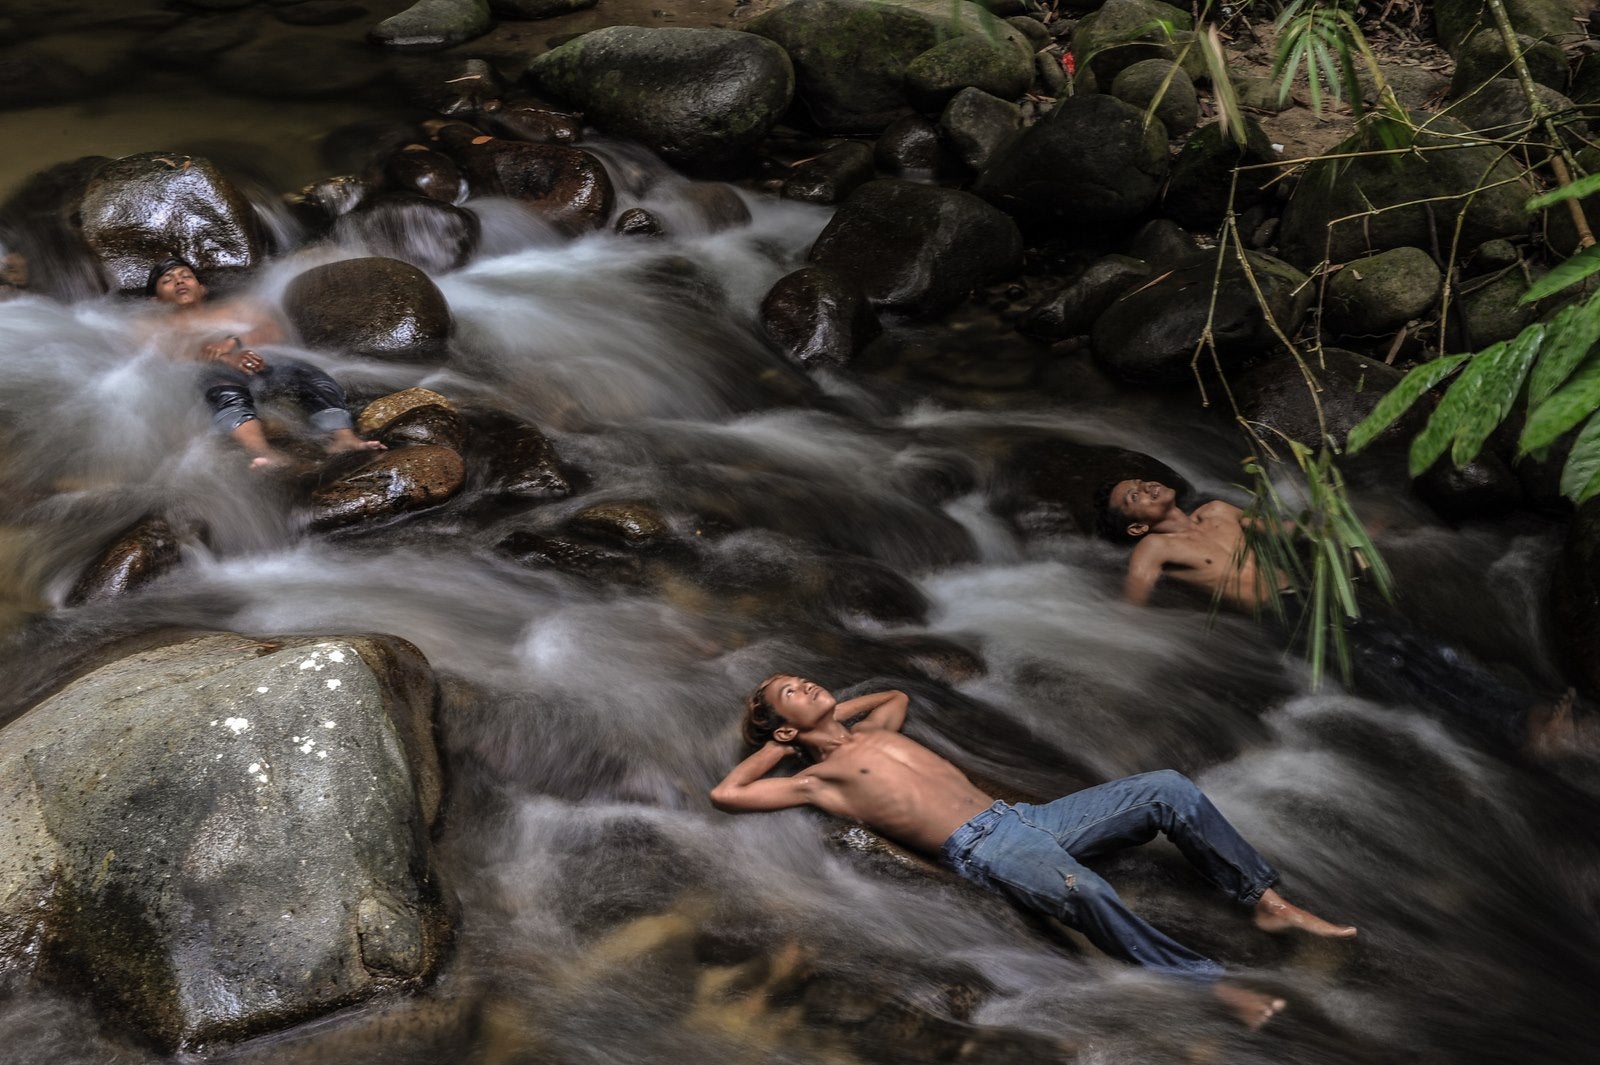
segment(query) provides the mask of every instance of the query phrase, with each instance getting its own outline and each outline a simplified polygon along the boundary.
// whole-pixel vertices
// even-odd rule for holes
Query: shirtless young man
[[[779,675],[767,679],[746,699],[745,739],[759,749],[736,766],[709,794],[714,805],[728,812],[768,811],[810,805],[837,817],[856,820],[901,844],[937,859],[961,876],[1074,927],[1108,955],[1167,973],[1212,981],[1217,998],[1252,1028],[1263,1024],[1286,1003],[1218,980],[1222,966],[1178,943],[1128,910],[1109,884],[1078,859],[1149,841],[1159,832],[1164,833],[1208,879],[1252,911],[1255,926],[1270,933],[1297,930],[1324,937],[1350,938],[1358,929],[1332,924],[1289,903],[1273,887],[1277,874],[1186,777],[1170,771],[1141,774],[1080,791],[1047,804],[1005,804],[980,791],[950,762],[900,733],[909,698],[900,691],[877,692],[840,703],[824,688],[799,676]],[[789,757],[809,758],[809,764],[790,777],[766,776]]]
[[[356,436],[343,389],[323,371],[298,360],[277,357],[269,364],[253,346],[283,342],[283,332],[263,307],[246,301],[206,304],[207,290],[187,261],[171,257],[152,267],[146,290],[167,312],[162,324],[181,355],[209,365],[201,385],[213,410],[213,424],[225,431],[252,456],[252,468],[287,467],[289,458],[269,445],[255,409],[255,393],[292,395],[306,410],[313,426],[327,434],[326,450],[330,453],[357,450],[385,450],[385,445]]]

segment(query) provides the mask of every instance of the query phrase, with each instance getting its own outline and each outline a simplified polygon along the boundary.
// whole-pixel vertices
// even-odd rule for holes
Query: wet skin
[[[1188,514],[1177,507],[1175,489],[1155,481],[1128,479],[1113,486],[1109,505],[1125,519],[1127,534],[1140,538],[1131,555],[1123,594],[1131,602],[1142,605],[1148,601],[1156,583],[1165,575],[1220,597],[1226,604],[1249,612],[1266,603],[1271,593],[1259,573],[1255,557],[1246,550],[1242,509],[1220,500],[1209,501]]]

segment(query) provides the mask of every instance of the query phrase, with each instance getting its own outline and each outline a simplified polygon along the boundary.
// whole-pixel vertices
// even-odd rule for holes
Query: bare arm
[[[1131,555],[1124,586],[1124,598],[1133,605],[1142,606],[1147,604],[1160,577],[1165,560],[1158,541],[1144,540],[1137,545]]]
[[[909,697],[899,690],[888,690],[856,697],[838,704],[834,712],[834,718],[843,724],[865,713],[864,718],[852,726],[853,730],[872,730],[899,731],[903,725],[907,715]]]
[[[765,745],[739,763],[710,793],[711,802],[719,809],[734,813],[778,810],[812,803],[818,780],[806,773],[786,778],[762,779],[786,758],[798,753],[793,747],[770,740]]]

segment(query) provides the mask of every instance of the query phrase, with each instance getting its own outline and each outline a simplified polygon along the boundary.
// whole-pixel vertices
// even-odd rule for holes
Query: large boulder
[[[1463,146],[1460,135],[1467,132],[1462,124],[1446,117],[1417,115],[1428,124],[1414,139],[1418,152],[1350,156],[1357,152],[1381,152],[1384,146],[1370,125],[1306,168],[1283,212],[1279,233],[1280,256],[1305,270],[1325,259],[1336,264],[1395,247],[1448,248],[1457,243],[1456,217],[1464,212],[1459,239],[1460,247],[1474,247],[1494,238],[1523,235],[1529,228],[1529,217],[1522,207],[1532,190],[1521,177],[1518,165],[1495,145]]]
[[[937,111],[956,92],[969,85],[1008,100],[1026,91],[1033,78],[1032,47],[1016,29],[968,0],[791,0],[749,23],[748,32],[776,41],[794,62],[797,111],[818,128],[831,133],[877,133],[918,106]]]
[[[191,261],[201,273],[221,269],[252,268],[264,254],[262,235],[252,207],[236,187],[207,160],[178,153],[149,152],[126,157],[101,166],[87,184],[78,208],[84,239],[95,252],[116,286],[124,290],[143,290],[151,266],[174,254]]]
[[[1235,181],[1235,170],[1240,167],[1252,168],[1279,162],[1279,153],[1258,122],[1245,115],[1245,144],[1241,147],[1218,122],[1207,125],[1190,137],[1174,161],[1162,202],[1164,212],[1188,228],[1209,231],[1217,229],[1230,209],[1239,215],[1264,200],[1268,184],[1279,174],[1276,170],[1261,168],[1240,170]]]
[[[285,312],[308,345],[366,357],[415,362],[443,361],[454,322],[442,293],[420,269],[397,259],[367,257],[339,261],[305,271],[288,284],[284,297]]]
[[[1109,87],[1122,70],[1136,63],[1153,59],[1168,62],[1181,62],[1192,77],[1204,77],[1205,67],[1193,34],[1193,18],[1187,10],[1156,0],[1108,0],[1098,9],[1079,20],[1072,33],[1072,53],[1080,69],[1086,69],[1100,87]]]
[[[439,962],[447,922],[426,841],[440,804],[441,774],[431,732],[436,685],[416,649],[393,637],[287,637],[266,643],[225,632],[138,651],[80,677],[0,730],[0,787],[7,813],[0,821],[0,944],[12,952],[0,965],[69,979],[108,1011],[169,1050],[277,1030],[382,992],[418,986]]]
[[[887,178],[862,185],[839,209],[810,250],[810,263],[834,273],[863,292],[875,307],[915,317],[937,313],[959,303],[976,285],[1010,274],[1020,265],[1022,241],[1014,222],[972,194]]]
[[[1000,148],[975,185],[973,190],[1018,217],[1035,218],[1081,227],[1107,227],[1145,213],[1155,202],[1168,169],[1167,133],[1158,121],[1146,123],[1143,111],[1108,95],[1075,96],[1060,102],[1046,117]]]
[[[1389,332],[1422,315],[1436,302],[1441,292],[1443,275],[1427,251],[1416,248],[1398,248],[1346,264],[1329,282],[1324,313],[1326,324],[1336,331],[1352,335],[1369,335]]]
[[[1584,37],[1582,26],[1587,22],[1593,6],[1590,0],[1504,0],[1504,7],[1517,34],[1564,44],[1570,38]],[[1454,54],[1464,41],[1483,28],[1494,29],[1494,21],[1483,0],[1436,0],[1431,6],[1436,32],[1441,44]]]
[[[1088,334],[1096,320],[1121,296],[1147,280],[1156,272],[1146,261],[1124,255],[1110,255],[1094,262],[1058,292],[1041,300],[1018,321],[1017,329],[1026,335],[1048,340],[1058,340]]]
[[[1198,96],[1191,75],[1180,66],[1175,71],[1170,61],[1159,59],[1139,60],[1122,69],[1109,86],[1111,95],[1143,111],[1154,109],[1154,117],[1160,121],[1170,136],[1176,137],[1192,131],[1200,120]]]
[[[1516,74],[1502,36],[1497,30],[1485,29],[1471,36],[1455,53],[1456,65],[1450,83],[1450,96],[1460,98],[1495,78],[1515,78]],[[1518,48],[1534,82],[1560,92],[1565,91],[1568,81],[1568,65],[1565,53],[1556,44],[1519,34],[1517,38]]]
[[[1096,320],[1091,335],[1094,358],[1110,375],[1131,384],[1174,385],[1193,380],[1196,342],[1209,322],[1221,370],[1227,372],[1240,367],[1280,343],[1279,334],[1293,336],[1306,316],[1312,292],[1306,277],[1288,265],[1262,253],[1246,252],[1254,283],[1231,258],[1219,275],[1214,263],[1207,261],[1174,269],[1117,301]],[[1200,364],[1208,370],[1212,364],[1209,354]],[[1266,303],[1256,296],[1257,287]]]
[[[526,75],[536,87],[581,107],[589,120],[609,133],[638,140],[674,164],[694,169],[716,169],[746,155],[768,132],[789,107],[794,90],[794,69],[782,48],[758,36],[729,30],[614,26],[587,33],[534,59]]]

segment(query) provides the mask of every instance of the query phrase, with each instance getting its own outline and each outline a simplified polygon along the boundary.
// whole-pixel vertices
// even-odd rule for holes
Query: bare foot
[[[1215,997],[1240,1021],[1253,1030],[1259,1030],[1278,1013],[1285,1009],[1289,1003],[1283,998],[1256,992],[1224,982],[1219,982],[1212,986]]]
[[[1312,914],[1288,902],[1274,889],[1268,889],[1255,906],[1253,919],[1256,926],[1266,932],[1276,933],[1294,930],[1322,937],[1335,938],[1354,938],[1359,931],[1356,927],[1348,925],[1336,925]]]
[[[250,460],[250,469],[265,472],[285,470],[293,466],[293,461],[287,454],[273,450],[256,454]]]
[[[338,429],[329,434],[324,450],[329,454],[360,450],[387,450],[386,445],[376,440],[365,440],[349,429]]]

